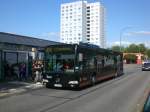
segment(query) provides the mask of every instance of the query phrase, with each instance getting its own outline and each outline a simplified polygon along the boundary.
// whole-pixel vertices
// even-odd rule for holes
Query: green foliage
[[[120,46],[112,46],[111,50],[112,49],[114,51],[120,51]]]
[[[144,54],[145,53],[147,48],[146,48],[144,44],[138,44],[140,45],[132,44],[130,45],[128,45],[130,46],[126,48],[126,52],[129,53],[139,53],[139,52]]]
[[[138,47],[139,47],[139,51],[144,54],[145,54],[145,53],[147,49],[144,44],[139,44]]]
[[[147,49],[146,54],[148,57],[149,59],[150,57],[150,49]]]
[[[126,49],[128,53],[135,53],[139,52],[139,49],[137,45],[133,44],[130,44],[132,45],[128,45],[130,46],[126,48],[128,49]]]
[[[144,44],[138,44],[140,45],[132,44],[127,47],[121,47],[121,51],[127,53],[140,53],[138,52],[145,54],[147,50],[147,49]],[[112,46],[112,48],[111,49],[115,51],[120,51],[120,46]]]
[[[148,56],[149,59],[150,57],[150,49],[146,48],[144,44],[138,44],[140,45],[132,44],[127,47],[122,47],[121,50],[122,52],[127,53],[141,53]],[[134,55],[129,55],[125,56],[125,59],[130,63],[134,63],[136,60],[136,56]],[[111,49],[115,51],[120,51],[120,46],[112,46],[112,48]],[[141,58],[144,59],[144,57]]]
[[[118,51],[118,53],[121,49],[121,53],[122,51],[123,53],[125,48],[123,47],[122,46],[120,50],[120,46],[114,45],[116,46],[112,46],[111,50],[116,51]]]
[[[131,54],[127,54],[129,55],[125,55],[124,59],[126,59],[127,63],[136,63],[136,56]]]

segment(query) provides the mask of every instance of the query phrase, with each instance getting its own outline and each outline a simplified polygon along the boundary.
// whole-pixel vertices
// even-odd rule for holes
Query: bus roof
[[[77,46],[81,49],[85,49],[92,50],[102,53],[107,54],[114,54],[119,55],[117,54],[122,54],[122,52],[119,52],[107,49],[101,48],[98,46],[90,44],[59,44],[55,45],[50,45],[45,47],[45,49],[49,47],[73,47]]]

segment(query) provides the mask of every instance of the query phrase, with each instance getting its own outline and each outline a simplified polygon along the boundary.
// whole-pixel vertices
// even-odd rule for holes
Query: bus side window
[[[91,58],[87,61],[89,61],[89,65],[88,65],[90,69],[92,69],[96,67],[95,63],[95,59],[94,58],[96,57],[89,57]]]
[[[102,56],[98,56],[96,60],[97,60],[97,72],[102,72],[102,71],[104,64],[104,60]]]
[[[103,68],[105,63],[104,60],[105,59],[100,60],[102,61],[102,68]]]
[[[98,58],[94,57],[94,65],[97,69],[97,59]]]
[[[82,70],[83,68],[83,62],[81,60],[79,63],[79,69]]]

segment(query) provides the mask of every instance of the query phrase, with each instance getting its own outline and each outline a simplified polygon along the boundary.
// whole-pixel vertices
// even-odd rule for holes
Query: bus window
[[[56,54],[51,54],[45,57],[49,58],[48,59],[47,63],[48,67],[47,70],[50,71],[55,71],[70,72],[74,72],[74,55],[73,54],[69,54],[65,55],[66,54],[62,54],[56,55],[58,54],[54,55]]]
[[[83,63],[83,69],[93,69],[95,66],[94,60],[94,56],[92,57],[84,58],[83,61],[82,65]]]

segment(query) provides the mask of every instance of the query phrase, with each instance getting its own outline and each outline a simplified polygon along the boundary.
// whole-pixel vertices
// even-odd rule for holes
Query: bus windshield
[[[74,72],[74,56],[75,58],[74,54],[48,54],[46,57],[46,61],[47,59],[46,64],[46,71],[51,72]]]

